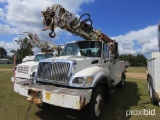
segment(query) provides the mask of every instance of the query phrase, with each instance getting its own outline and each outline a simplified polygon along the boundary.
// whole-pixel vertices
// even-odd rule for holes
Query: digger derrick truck
[[[48,104],[77,110],[81,110],[82,108],[87,109],[87,117],[92,120],[97,120],[101,119],[104,103],[104,101],[116,86],[123,87],[125,82],[126,75],[125,74],[125,67],[124,62],[120,62],[117,58],[118,54],[118,43],[114,40],[111,39],[99,30],[94,30],[92,26],[92,22],[89,14],[84,14],[78,18],[72,14],[60,5],[55,4],[51,7],[47,7],[46,10],[42,11],[42,14],[44,18],[43,23],[44,27],[43,30],[52,30],[49,34],[50,37],[54,38],[56,34],[55,35],[54,29],[57,27],[68,31],[85,39],[81,41],[75,41],[67,43],[66,44],[59,57],[46,59],[39,62],[38,71],[37,69],[36,75],[33,81],[26,80],[26,81],[14,83],[14,91],[29,98],[27,100],[39,106],[43,106],[44,103],[48,103]],[[88,16],[86,19],[82,20],[83,16]]]
[[[58,46],[53,44],[49,44],[48,42],[42,40],[41,41],[36,33],[35,35],[33,34],[28,32],[24,32],[24,34],[19,34],[21,35],[28,36],[30,41],[29,40],[31,47],[32,47],[45,48],[47,50],[52,50],[55,52],[46,52],[48,51],[44,52],[38,53],[34,56],[34,59],[33,56],[31,61],[23,62],[20,64],[19,64],[16,66],[15,75],[14,77],[11,77],[11,81],[14,82],[25,81],[26,79],[30,79],[30,80],[34,77],[35,73],[37,70],[39,61],[43,59],[54,57],[56,57],[58,54]],[[31,58],[31,56],[26,56],[24,59],[28,57]]]

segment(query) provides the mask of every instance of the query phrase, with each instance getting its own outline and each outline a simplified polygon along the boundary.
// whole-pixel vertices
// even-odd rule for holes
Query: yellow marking
[[[47,92],[46,93],[46,99],[49,100],[50,100],[50,98],[51,94]]]

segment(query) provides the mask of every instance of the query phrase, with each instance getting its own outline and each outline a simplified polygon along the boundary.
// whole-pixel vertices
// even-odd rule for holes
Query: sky
[[[59,4],[72,13],[80,16],[84,13],[90,13],[93,24],[94,29],[99,29],[108,36],[116,40],[119,44],[119,54],[131,54],[135,55],[140,54],[144,54],[149,59],[151,52],[158,52],[158,42],[157,25],[160,20],[160,0],[0,0],[0,47],[4,47],[7,51],[8,55],[11,55],[10,50],[15,50],[19,47],[14,40],[19,39],[19,34],[25,32],[29,32],[34,34],[38,34],[39,38],[50,42],[56,44],[64,44],[67,42],[78,40],[82,40],[82,38],[74,36],[70,33],[66,31],[56,27],[56,38],[49,38],[48,33],[51,31],[42,31],[43,26],[42,23],[43,18],[40,12],[45,9],[45,8],[54,4]],[[35,54],[40,51],[36,48],[33,49]]]

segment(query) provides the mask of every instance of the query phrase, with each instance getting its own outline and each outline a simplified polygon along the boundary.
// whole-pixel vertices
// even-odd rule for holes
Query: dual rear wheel
[[[149,77],[147,81],[147,89],[149,93],[151,102],[153,105],[158,105],[158,100],[156,99],[155,92],[152,85],[151,84],[151,78]]]

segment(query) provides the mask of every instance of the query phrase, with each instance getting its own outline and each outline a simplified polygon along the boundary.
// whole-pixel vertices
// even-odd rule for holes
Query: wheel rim
[[[148,83],[148,92],[150,90],[149,81]]]
[[[96,116],[99,116],[101,112],[102,106],[102,97],[99,93],[96,98],[95,111]]]
[[[152,99],[152,88],[150,86],[150,96]]]

